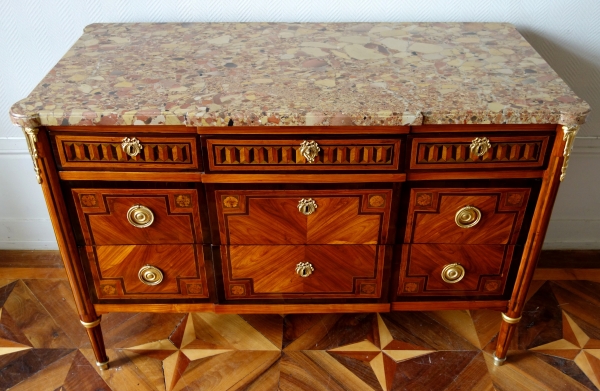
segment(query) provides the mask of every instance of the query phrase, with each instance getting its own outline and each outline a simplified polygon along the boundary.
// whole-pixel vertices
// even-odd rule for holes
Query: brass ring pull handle
[[[135,157],[136,156],[140,153],[143,148],[142,144],[135,137],[131,138],[129,138],[125,137],[122,141],[121,147],[124,152],[131,157]]]
[[[308,141],[304,140],[300,145],[300,152],[307,161],[309,163],[313,163],[315,158],[320,150],[320,148],[316,142],[314,141]]]
[[[315,212],[317,206],[316,202],[311,198],[307,198],[309,199],[301,199],[299,202],[298,206],[298,210],[305,215],[309,215]]]
[[[481,218],[481,211],[477,208],[473,206],[465,206],[458,211],[455,216],[455,221],[458,226],[462,228],[470,228],[478,224]]]
[[[127,219],[130,224],[137,228],[145,228],[151,225],[154,221],[154,215],[152,211],[148,208],[142,205],[134,205],[128,210],[127,215]]]
[[[146,265],[139,269],[138,276],[142,283],[152,286],[160,284],[163,280],[163,274],[161,270],[151,265]]]
[[[478,137],[471,141],[472,142],[470,146],[471,153],[473,153],[480,157],[486,154],[489,149],[492,148],[490,141],[488,138],[484,137],[480,138]]]
[[[304,278],[310,276],[314,270],[314,267],[308,262],[301,262],[296,265],[296,269],[295,269],[297,274]]]
[[[449,264],[444,267],[441,274],[442,279],[447,283],[456,283],[462,280],[466,273],[464,267],[457,263]]]

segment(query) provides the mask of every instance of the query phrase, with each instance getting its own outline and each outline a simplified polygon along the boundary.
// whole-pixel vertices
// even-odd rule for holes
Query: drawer
[[[215,190],[214,195],[218,217],[219,231],[222,244],[243,245],[309,245],[372,244],[385,243],[387,238],[392,197],[392,190],[366,189],[352,190]]]
[[[180,245],[150,245],[108,246],[86,246],[85,250],[94,281],[96,294],[99,299],[140,298],[206,298],[210,295],[207,283],[203,247],[190,244]],[[207,255],[210,256],[210,250],[207,245]]]
[[[491,245],[420,244],[402,245],[402,261],[397,296],[501,296],[505,289],[506,281],[515,246]]]
[[[89,189],[73,189],[72,191],[77,212],[84,239],[86,245],[158,244],[172,244],[202,242],[197,190],[193,189],[167,190],[113,189]]]
[[[542,134],[544,135],[510,136],[506,137],[491,135],[460,137],[447,136],[443,137],[413,137],[411,143],[412,152],[409,166],[410,170],[425,169],[455,169],[528,168],[543,168],[550,152],[549,143],[553,140],[554,134]]]
[[[499,188],[495,189],[479,188],[458,189],[454,188],[413,188],[410,192],[410,201],[404,243],[445,243],[468,244],[515,244],[518,238],[531,192],[530,188]]]
[[[221,246],[221,258],[226,299],[244,299],[261,298],[265,299],[298,298],[377,298],[381,296],[383,267],[386,246],[368,245],[335,245],[259,246]],[[308,275],[303,277],[303,273]]]
[[[319,138],[314,140],[240,140],[206,139],[206,146],[208,153],[208,167],[210,171],[309,171],[342,170],[398,170],[400,158],[400,139],[323,139]]]
[[[196,141],[195,136],[179,137],[151,137],[132,135],[127,137],[119,136],[81,136],[66,134],[58,134],[53,136],[54,147],[58,156],[57,162],[59,169],[70,170],[80,169],[91,170],[152,170],[157,171],[172,170],[200,170]]]

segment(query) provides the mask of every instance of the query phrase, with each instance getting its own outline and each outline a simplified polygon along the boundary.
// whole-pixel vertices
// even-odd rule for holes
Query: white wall
[[[360,21],[458,21],[472,22],[492,21],[513,23],[525,37],[571,87],[592,106],[592,111],[576,142],[567,177],[559,194],[546,242],[546,248],[600,248],[600,90],[600,1],[596,0],[446,0],[318,0],[201,0],[0,0],[0,249],[48,249],[56,246],[40,188],[35,181],[29,156],[19,129],[11,125],[7,113],[11,104],[26,96],[77,39],[85,25],[96,22],[132,22],[292,21],[306,22],[329,21],[339,22]]]

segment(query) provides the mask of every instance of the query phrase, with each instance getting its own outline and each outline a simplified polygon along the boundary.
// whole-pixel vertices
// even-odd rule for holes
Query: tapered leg
[[[81,321],[82,325],[86,328],[96,360],[96,363],[101,370],[105,370],[108,369],[108,363],[109,359],[107,356],[100,324],[101,320],[101,317],[98,317],[97,319],[91,322],[87,322]]]
[[[540,192],[522,257],[511,298],[508,304],[508,309],[506,313],[502,313],[502,322],[500,331],[498,335],[497,345],[494,355],[494,364],[498,366],[503,364],[507,356],[507,350],[521,316],[533,275],[540,255],[553,207],[560,183],[565,177],[574,138],[580,126],[558,126],[556,139],[547,170],[545,171]]]
[[[108,358],[106,354],[100,323],[101,319],[96,312],[88,289],[81,258],[74,237],[67,210],[64,203],[60,182],[52,156],[51,147],[45,130],[33,127],[23,126],[23,130],[33,162],[36,178],[42,189],[61,255],[80,319],[82,325],[86,327],[98,365],[102,369],[108,369]]]
[[[511,317],[504,313],[502,313],[502,322],[499,334],[498,335],[496,350],[494,354],[494,363],[496,366],[500,366],[506,361],[506,357],[509,345],[511,341],[519,321],[520,321],[521,317]]]

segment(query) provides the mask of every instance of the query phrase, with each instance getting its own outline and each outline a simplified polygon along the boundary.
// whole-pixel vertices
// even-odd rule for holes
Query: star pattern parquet
[[[102,325],[112,369],[102,372],[96,366],[92,351],[76,314],[66,279],[0,279],[0,390],[72,391],[125,390],[177,391],[186,390],[379,390],[600,390],[600,281],[535,281],[505,366],[493,367],[492,354],[500,319],[496,311],[469,311],[405,312],[374,314],[251,315],[117,313],[104,315]]]

